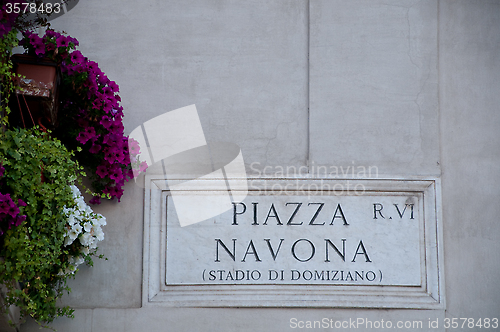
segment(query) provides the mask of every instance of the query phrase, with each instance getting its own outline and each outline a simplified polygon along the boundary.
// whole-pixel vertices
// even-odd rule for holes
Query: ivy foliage
[[[10,193],[13,198],[23,200],[27,205],[20,208],[22,214],[27,216],[27,220],[18,227],[11,227],[0,240],[4,242],[0,247],[0,257],[4,258],[0,263],[0,283],[8,287],[6,305],[14,304],[21,308],[21,314],[42,322],[50,322],[59,316],[72,317],[73,310],[68,307],[60,308],[56,306],[57,299],[61,297],[64,291],[70,291],[65,282],[69,276],[58,273],[71,265],[67,260],[68,253],[64,246],[66,216],[62,213],[63,207],[73,207],[75,204],[69,184],[73,183],[81,173],[81,168],[76,161],[72,160],[73,153],[68,151],[60,142],[36,128],[30,130],[22,129],[8,130],[0,133],[0,162],[5,169],[5,176],[1,179],[0,188],[3,193]]]
[[[0,109],[0,113],[1,117],[0,121],[0,125],[4,126],[8,124],[8,115],[10,111],[8,104],[11,93],[14,91],[15,87],[14,81],[16,74],[12,72],[13,64],[10,58],[12,53],[12,49],[18,45],[17,32],[16,30],[12,30],[5,34],[0,40],[0,84],[1,88]]]

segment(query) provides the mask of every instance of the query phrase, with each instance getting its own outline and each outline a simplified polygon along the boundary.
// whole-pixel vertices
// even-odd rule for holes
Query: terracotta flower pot
[[[14,65],[14,72],[25,77],[17,79],[17,85],[20,87],[12,94],[10,102],[11,111],[10,122],[12,126],[28,128],[38,125],[52,129],[56,126],[57,122],[58,100],[58,86],[60,79],[58,65],[54,62],[47,59],[41,59],[34,56],[23,54],[16,54],[11,57]]]

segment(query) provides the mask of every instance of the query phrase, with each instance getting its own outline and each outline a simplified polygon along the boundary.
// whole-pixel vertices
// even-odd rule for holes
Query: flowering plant
[[[73,150],[81,146],[81,151],[77,153],[77,158],[80,164],[91,170],[90,175],[94,192],[94,197],[90,203],[99,203],[101,197],[114,198],[120,199],[123,193],[123,184],[134,176],[134,172],[143,171],[147,167],[145,163],[135,162],[133,166],[130,160],[137,161],[136,155],[139,153],[137,144],[124,135],[123,116],[123,108],[118,104],[121,100],[118,94],[119,88],[117,84],[109,79],[100,69],[97,63],[83,56],[81,52],[74,49],[79,44],[76,39],[48,29],[43,37],[30,32],[25,32],[21,43],[28,52],[39,57],[48,58],[60,64],[62,76],[59,118],[59,128],[54,131],[55,135],[68,147]],[[132,149],[132,157],[129,151],[129,142]]]
[[[10,193],[4,194],[0,193],[0,236],[2,236],[7,230],[12,228],[12,226],[19,226],[22,222],[26,220],[26,215],[21,215],[19,208],[21,205],[22,207],[26,206],[26,203],[20,199],[18,199],[18,203],[15,203],[12,199]],[[5,169],[0,163],[0,179],[4,176]],[[0,189],[1,187],[1,181],[0,183]]]
[[[4,310],[13,304],[19,307],[23,317],[30,316],[39,322],[50,322],[59,316],[72,316],[73,309],[66,307],[57,307],[56,303],[65,290],[69,292],[66,282],[84,262],[92,266],[92,257],[96,255],[98,242],[104,239],[102,228],[106,223],[106,219],[93,211],[85,202],[79,190],[73,183],[86,175],[80,165],[90,170],[94,198],[90,201],[97,204],[102,197],[121,199],[125,182],[148,166],[138,160],[139,144],[123,134],[124,128],[122,123],[123,109],[119,104],[118,85],[107,78],[96,63],[84,57],[76,48],[78,40],[49,29],[42,38],[27,30],[21,42],[27,53],[39,58],[47,58],[57,63],[62,77],[60,90],[58,123],[53,132],[41,132],[36,127],[28,130],[10,127],[7,116],[10,111],[8,107],[8,95],[15,90],[16,75],[12,73],[13,65],[9,58],[17,42],[18,25],[12,22],[13,17],[2,12],[0,19],[0,69],[2,103],[0,103],[0,259],[0,284],[7,289],[0,305]],[[0,6],[12,1],[0,0]]]
[[[104,234],[101,227],[106,225],[106,218],[100,214],[93,212],[91,208],[85,203],[84,199],[79,190],[75,185],[71,185],[72,195],[74,199],[74,206],[69,208],[64,206],[63,210],[67,218],[66,229],[64,241],[64,246],[68,253],[68,260],[71,264],[64,270],[60,270],[58,275],[66,275],[73,274],[82,263],[86,262],[92,266],[92,261],[91,257],[96,255],[97,247],[97,242],[104,240]]]
[[[14,27],[18,14],[12,12],[9,16],[6,12],[6,8],[7,0],[0,0],[0,6],[2,6],[2,10],[0,14],[0,92],[0,125],[3,126],[8,125],[7,116],[10,111],[8,104],[11,93],[15,88],[14,79],[17,76],[12,72],[13,64],[10,58],[12,51],[12,49],[18,45],[17,31]]]
[[[68,244],[65,239],[68,234],[68,220],[71,216],[78,215],[77,221],[84,224],[100,218],[83,205],[80,198],[75,199],[74,189],[70,187],[81,174],[81,168],[73,159],[74,155],[65,148],[60,141],[36,129],[19,129],[0,132],[0,161],[2,165],[3,177],[0,184],[0,190],[4,196],[8,194],[13,202],[18,202],[18,214],[23,221],[14,227],[3,227],[4,234],[0,238],[0,256],[4,258],[0,265],[0,283],[7,288],[4,305],[14,304],[19,307],[23,316],[30,316],[39,321],[49,322],[61,315],[71,316],[72,311],[69,307],[60,308],[56,306],[56,302],[62,295],[64,290],[70,290],[66,285],[66,280],[71,274],[59,274],[60,271],[74,271],[81,256],[86,261],[91,263],[90,257],[96,250],[89,250],[88,254],[84,248],[91,246],[82,236],[82,242]],[[92,224],[89,232],[99,236],[96,225]],[[22,283],[22,290],[15,287],[16,283]],[[17,212],[15,207],[12,212]]]

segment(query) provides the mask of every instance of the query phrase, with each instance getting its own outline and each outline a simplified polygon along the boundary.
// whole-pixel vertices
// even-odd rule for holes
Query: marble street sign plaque
[[[166,279],[166,285],[231,284],[264,284],[381,285],[416,286],[421,284],[421,242],[423,238],[423,222],[420,198],[418,194],[386,193],[381,195],[345,196],[324,195],[318,196],[288,196],[264,195],[248,196],[242,203],[233,203],[233,209],[211,219],[186,227],[180,227],[171,197],[167,197]]]
[[[223,182],[204,180],[186,190],[173,193],[166,185],[164,179],[149,176],[146,180],[144,259],[144,305],[157,304],[180,306],[277,306],[439,308],[443,308],[443,279],[439,268],[441,235],[439,216],[439,179],[380,180],[376,179],[327,180],[323,179],[253,179],[247,196],[242,202],[232,202],[230,209],[209,219],[182,228],[177,216],[173,195],[183,195],[183,202],[200,202],[200,198],[217,201],[217,196],[228,194]],[[318,188],[345,188],[350,185],[358,190],[318,190]],[[190,208],[194,214],[199,207],[194,203]]]

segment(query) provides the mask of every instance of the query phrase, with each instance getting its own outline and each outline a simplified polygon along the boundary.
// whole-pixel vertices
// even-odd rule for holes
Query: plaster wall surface
[[[143,189],[131,183],[127,184],[121,202],[104,203],[94,209],[107,217],[106,238],[99,249],[108,261],[96,260],[94,268],[82,267],[70,285],[73,291],[61,303],[77,308],[74,320],[60,318],[51,325],[60,331],[291,331],[290,319],[313,321],[325,318],[340,321],[361,318],[376,321],[423,321],[423,328],[414,331],[443,331],[443,318],[494,318],[500,313],[500,247],[498,243],[500,206],[500,130],[500,1],[336,1],[314,0],[238,1],[221,0],[157,1],[86,0],[51,24],[57,30],[64,30],[79,40],[82,53],[99,64],[108,77],[120,85],[126,133],[155,116],[191,104],[196,104],[207,140],[232,142],[240,145],[249,173],[258,174],[266,167],[320,165],[351,166],[377,166],[379,175],[400,177],[433,176],[442,178],[442,208],[446,310],[236,308],[194,308],[142,307]],[[20,327],[23,332],[39,331],[39,326],[30,320]],[[437,319],[440,329],[428,329],[428,322]]]

